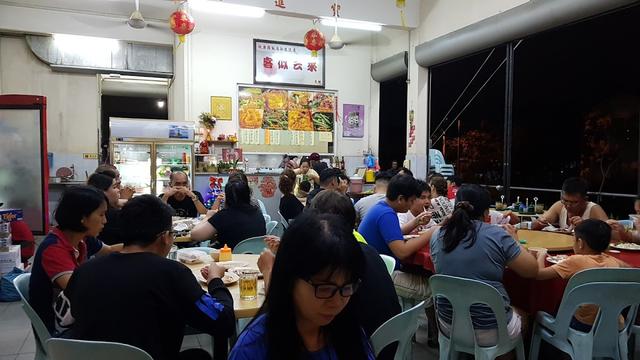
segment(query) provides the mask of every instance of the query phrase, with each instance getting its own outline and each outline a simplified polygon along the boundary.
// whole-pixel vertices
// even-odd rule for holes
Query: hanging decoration
[[[338,34],[338,22],[339,12],[341,8],[341,7],[336,0],[331,7],[331,10],[332,8],[335,24],[334,34],[328,44],[331,49],[338,50],[344,47],[344,43]]]
[[[404,12],[404,8],[406,7],[406,0],[395,0],[396,4],[396,7],[400,9],[400,13],[401,21],[402,26],[406,28],[406,20]]]
[[[284,0],[275,0],[274,3],[275,1],[275,6],[283,9],[286,8],[286,4],[285,6]]]
[[[172,31],[178,35],[179,40],[180,44],[184,43],[186,36],[194,30],[195,26],[195,21],[187,11],[186,9],[181,7],[170,15],[169,20],[169,24]]]
[[[325,45],[325,39],[323,34],[318,30],[314,27],[314,28],[310,30],[305,34],[304,39],[304,45],[307,49],[311,50],[312,57],[318,57],[318,51],[323,49]],[[315,27],[315,20],[314,25]]]

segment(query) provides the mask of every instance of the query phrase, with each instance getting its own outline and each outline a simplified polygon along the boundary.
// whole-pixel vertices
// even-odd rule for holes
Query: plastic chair
[[[258,236],[256,237],[248,238],[238,243],[232,250],[232,254],[260,254],[266,246],[264,241],[266,236]]]
[[[285,217],[282,215],[280,211],[278,211],[278,216],[279,214],[281,224],[282,224],[284,229],[287,229],[289,225],[289,224]]]
[[[500,293],[492,286],[479,281],[444,275],[433,275],[430,279],[430,284],[434,300],[438,297],[445,297],[451,304],[453,312],[450,337],[446,336],[439,330],[439,344],[440,359],[456,359],[459,352],[473,354],[478,360],[492,359],[516,349],[517,360],[525,360],[523,341],[521,335],[514,339],[510,338],[507,331],[507,321],[503,299]],[[497,326],[497,343],[493,346],[478,346],[470,314],[470,306],[476,304],[485,304],[491,309],[495,315]]]
[[[271,219],[270,215],[266,214],[263,213],[263,216],[265,220],[265,222],[270,222],[271,220]]]
[[[111,360],[115,359],[122,360],[154,360],[149,354],[143,350],[127,344],[108,342],[75,340],[58,338],[54,338],[47,341],[46,345],[51,360],[84,360],[88,359],[97,360]]]
[[[266,223],[266,233],[267,235],[271,235],[276,227],[278,223],[277,221],[270,221]]]
[[[423,301],[412,308],[397,315],[388,320],[375,330],[370,339],[376,357],[387,346],[397,341],[398,345],[393,360],[409,359],[411,348],[411,340],[418,327],[418,319],[420,312],[424,305]]]
[[[594,357],[607,357],[615,359],[628,359],[628,342],[631,325],[635,318],[637,306],[640,302],[640,269],[608,269],[588,269],[574,275],[567,285],[557,314],[555,318],[545,312],[538,312],[533,332],[530,354],[530,359],[538,359],[541,340],[544,340],[575,359],[590,359]],[[586,333],[570,328],[570,322],[577,308],[583,304],[595,304],[599,306],[599,311],[591,331]],[[624,330],[620,330],[618,324],[618,316],[628,306],[631,310],[626,317]]]
[[[24,311],[29,318],[31,322],[34,333],[36,348],[35,360],[43,360],[48,358],[45,342],[51,338],[51,334],[50,333],[39,316],[31,306],[29,302],[29,293],[30,273],[26,273],[18,276],[12,281],[14,285],[21,297]]]
[[[395,268],[396,262],[395,258],[392,257],[387,255],[381,254],[380,255],[380,256],[383,260],[387,269],[388,273],[391,275],[393,272]]]

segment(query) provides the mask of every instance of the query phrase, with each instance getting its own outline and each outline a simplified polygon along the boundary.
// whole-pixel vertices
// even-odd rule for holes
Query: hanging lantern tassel
[[[405,0],[396,0],[396,7],[400,9],[400,11],[401,23],[404,28],[406,28],[406,18],[404,13],[404,9],[406,5],[406,4]]]

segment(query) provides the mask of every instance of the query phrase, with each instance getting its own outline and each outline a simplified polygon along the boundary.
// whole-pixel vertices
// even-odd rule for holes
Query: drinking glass
[[[253,300],[257,298],[257,284],[258,274],[254,271],[243,271],[239,276],[240,298],[243,300]]]

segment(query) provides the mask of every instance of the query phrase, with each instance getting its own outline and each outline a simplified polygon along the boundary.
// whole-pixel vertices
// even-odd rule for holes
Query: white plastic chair
[[[280,221],[283,226],[284,229],[287,229],[289,225],[288,221],[286,219],[281,213],[282,212],[278,211],[278,215],[280,216]]]
[[[395,268],[396,262],[395,258],[392,257],[387,255],[381,254],[380,255],[380,256],[383,260],[387,269],[388,273],[391,275],[393,272]]]
[[[423,301],[412,308],[397,315],[388,320],[377,329],[373,333],[370,338],[373,349],[376,356],[387,346],[397,341],[398,345],[394,356],[394,360],[408,359],[411,351],[411,340],[418,327],[418,319],[421,309],[425,306]]]
[[[89,359],[94,360],[154,360],[149,354],[143,350],[127,344],[109,342],[76,340],[57,338],[52,338],[46,342],[49,355],[51,360],[85,360]]]
[[[35,360],[43,360],[48,359],[48,356],[45,344],[47,340],[51,338],[51,334],[50,333],[39,316],[31,306],[29,302],[29,293],[30,273],[26,273],[18,276],[12,281],[14,285],[21,297],[23,309],[31,322],[34,333],[36,348]]]
[[[270,221],[266,223],[266,235],[272,235],[272,234],[278,223],[275,221]]]

